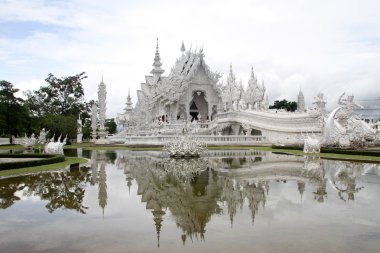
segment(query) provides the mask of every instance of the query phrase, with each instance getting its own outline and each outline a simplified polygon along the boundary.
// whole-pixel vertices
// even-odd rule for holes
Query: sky
[[[167,75],[179,56],[182,40],[187,48],[204,48],[205,60],[212,70],[223,74],[221,82],[226,79],[231,64],[236,76],[246,87],[252,66],[259,80],[265,82],[270,103],[278,99],[296,100],[299,90],[303,91],[307,107],[312,106],[313,98],[320,91],[327,96],[328,108],[334,108],[338,97],[344,92],[355,95],[355,99],[372,99],[380,97],[380,0],[237,0],[233,1],[221,0],[194,0],[190,1],[160,0],[137,1],[119,0],[0,0],[0,80],[9,81],[22,91],[35,90],[46,84],[44,80],[50,72],[58,77],[75,75],[84,71],[89,77],[83,81],[86,100],[97,99],[97,87],[103,77],[107,87],[107,117],[113,117],[124,109],[129,89],[134,103],[137,99],[136,91],[152,68],[156,42],[158,36],[162,67]]]

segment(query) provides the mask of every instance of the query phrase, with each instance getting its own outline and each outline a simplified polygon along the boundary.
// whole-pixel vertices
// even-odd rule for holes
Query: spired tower
[[[301,89],[300,90],[298,95],[297,106],[297,111],[300,112],[305,112],[305,103],[304,96]]]
[[[128,90],[128,93],[126,105],[125,109],[124,109],[126,113],[130,113],[133,109],[132,104],[133,106],[132,100],[131,102],[130,90]]]
[[[154,62],[152,66],[154,67],[151,71],[150,73],[153,74],[154,79],[154,83],[157,83],[159,79],[164,72],[165,71],[161,68],[162,64],[160,61],[162,59],[160,59],[158,43],[158,37],[157,39],[156,50],[155,55]]]
[[[102,80],[98,87],[98,99],[99,107],[98,111],[99,117],[99,130],[98,132],[99,138],[96,142],[96,144],[106,144],[108,143],[106,138],[107,134],[107,132],[105,128],[106,106],[106,94],[107,94],[106,90],[106,86],[104,82],[103,83],[103,78],[102,76]]]

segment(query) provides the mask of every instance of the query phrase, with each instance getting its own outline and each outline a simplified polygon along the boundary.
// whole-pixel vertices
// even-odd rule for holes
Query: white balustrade
[[[265,137],[261,136],[255,136],[235,135],[221,136],[199,135],[193,135],[192,137],[197,139],[202,142],[206,143],[208,145],[248,145],[265,144]],[[173,141],[177,137],[174,135],[160,135],[156,136],[127,136],[125,139],[125,144],[130,145],[164,145],[165,143]]]

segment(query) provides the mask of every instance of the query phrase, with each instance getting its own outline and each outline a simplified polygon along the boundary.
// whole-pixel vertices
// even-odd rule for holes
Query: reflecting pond
[[[380,164],[358,163],[307,158],[249,150],[241,151],[210,151],[207,157],[200,159],[176,160],[163,157],[160,151],[96,151],[74,150],[75,155],[91,158],[91,164],[83,167],[32,175],[0,179],[0,252],[217,252],[317,252],[379,252],[380,243]]]

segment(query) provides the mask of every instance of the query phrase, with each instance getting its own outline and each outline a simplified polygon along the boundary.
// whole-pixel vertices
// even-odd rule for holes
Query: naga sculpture
[[[60,139],[59,137],[57,142],[54,142],[54,140],[50,140],[50,142],[46,144],[44,148],[44,152],[50,154],[63,154],[63,150],[64,146],[65,145],[67,140],[67,136],[62,140],[64,141],[60,142],[61,137]]]

